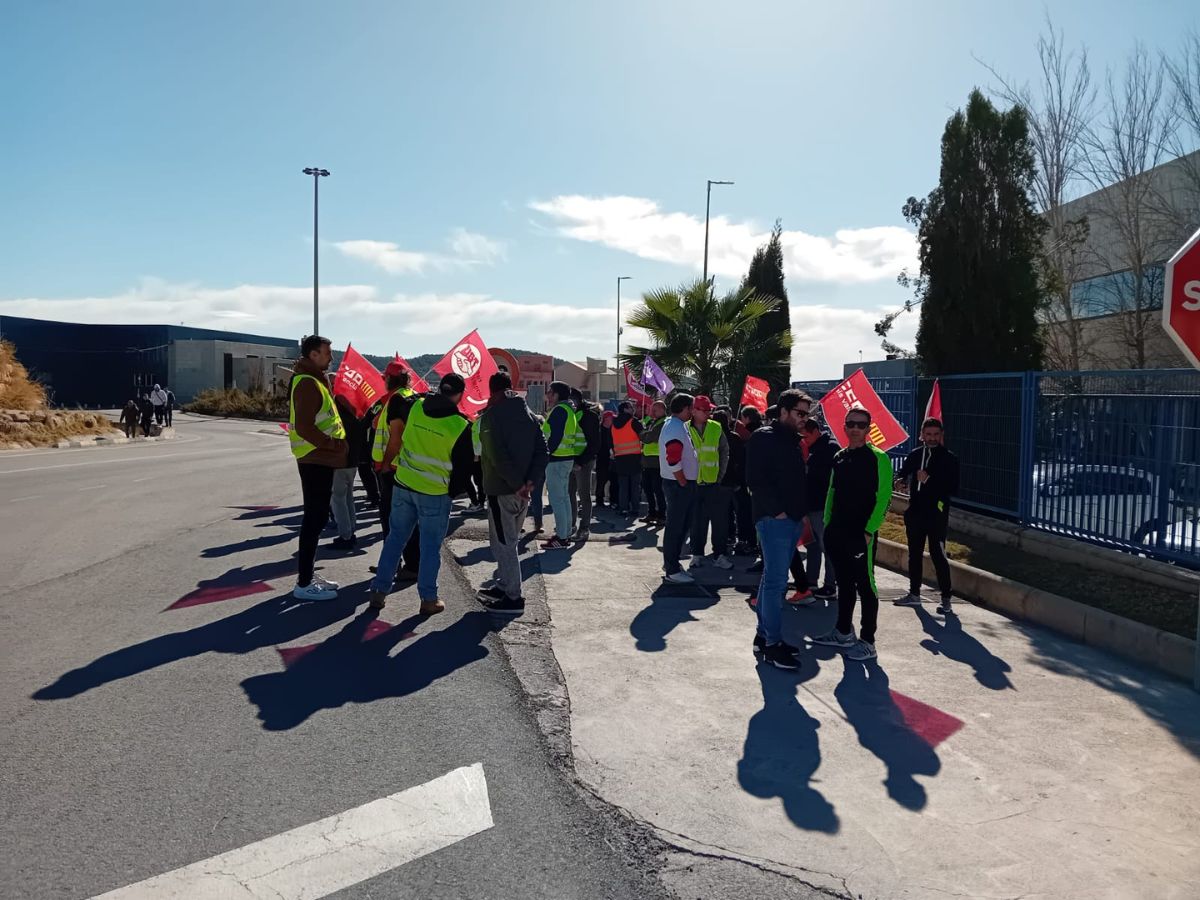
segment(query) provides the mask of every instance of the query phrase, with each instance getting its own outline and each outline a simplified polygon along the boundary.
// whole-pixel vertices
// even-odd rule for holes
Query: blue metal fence
[[[946,376],[939,379],[948,443],[959,456],[961,471],[958,505],[1034,527],[1200,569],[1200,372],[1186,369],[1108,372],[1033,372]],[[921,417],[933,385],[934,378],[893,377],[869,379],[882,400],[910,434],[910,440],[890,453],[897,463],[917,442]],[[795,384],[818,400],[839,382],[821,381]]]

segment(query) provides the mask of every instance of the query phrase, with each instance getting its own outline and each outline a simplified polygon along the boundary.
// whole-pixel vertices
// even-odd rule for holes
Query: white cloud
[[[449,271],[496,264],[506,258],[506,249],[503,243],[462,228],[454,228],[447,241],[450,252],[446,253],[406,250],[392,242],[363,239],[334,242],[333,246],[346,256],[364,261],[393,275],[414,274],[420,275],[430,271]]]
[[[531,208],[551,218],[559,233],[581,241],[597,243],[653,260],[688,266],[698,271],[703,267],[704,220],[681,212],[663,212],[654,200],[624,196],[592,197],[567,195],[530,203]],[[816,236],[800,231],[783,231],[782,238],[786,276],[797,280],[815,282],[858,283],[894,278],[902,268],[915,268],[916,241],[912,232],[897,225],[838,230],[833,237]],[[756,249],[768,240],[769,233],[746,222],[733,222],[720,215],[710,222],[709,273],[731,278],[742,278]]]
[[[877,360],[883,357],[879,338],[874,331],[874,325],[889,309],[863,309],[832,307],[824,305],[806,306],[792,305],[791,310],[793,341],[791,372],[793,380],[822,380],[842,377],[843,363],[857,363],[861,350],[863,360]],[[897,317],[889,338],[896,345],[913,349],[919,313],[915,311]]]

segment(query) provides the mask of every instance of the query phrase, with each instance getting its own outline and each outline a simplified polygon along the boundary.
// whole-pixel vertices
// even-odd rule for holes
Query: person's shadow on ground
[[[368,627],[378,616],[367,609],[333,635],[282,671],[250,677],[241,683],[248,699],[259,708],[259,718],[265,729],[274,731],[295,728],[321,709],[334,709],[349,703],[368,703],[379,699],[408,696],[489,654],[482,642],[494,629],[491,614],[480,610],[469,612],[445,628],[414,636],[410,630],[425,619],[416,615],[372,638],[362,640]],[[390,652],[406,638],[412,641],[393,657]]]
[[[159,667],[209,652],[243,654],[262,648],[292,641],[328,626],[353,614],[359,592],[343,591],[338,600],[318,603],[308,603],[296,600],[289,594],[272,598],[234,615],[188,630],[159,636],[105,655],[84,666],[65,673],[52,684],[40,689],[31,696],[37,700],[55,700],[73,697],[106,684],[146,672]]]
[[[833,834],[841,828],[834,806],[811,783],[821,761],[817,732],[821,722],[808,714],[797,698],[797,685],[813,677],[819,669],[813,659],[802,659],[800,677],[779,671],[760,663],[757,669],[765,706],[750,719],[742,758],[738,764],[738,780],[742,788],[755,797],[764,798],[779,797],[790,820],[799,828]]]
[[[844,676],[835,690],[835,695],[849,724],[855,729],[860,744],[880,759],[888,769],[884,783],[890,797],[899,804],[914,811],[922,810],[927,802],[926,789],[915,779],[916,775],[936,776],[941,769],[940,759],[930,745],[910,728],[891,694],[887,674],[877,662],[862,663],[846,659]]]
[[[710,608],[719,601],[719,596],[694,585],[676,586],[668,583],[661,586],[651,594],[651,604],[639,612],[630,624],[630,633],[635,639],[637,649],[646,652],[657,652],[666,649],[666,637],[677,627],[685,623],[698,621],[692,612]]]
[[[982,685],[993,690],[1015,689],[1008,676],[1012,666],[992,653],[976,638],[964,630],[960,618],[952,612],[946,614],[944,623],[940,622],[922,607],[916,607],[915,611],[929,639],[921,641],[921,646],[932,653],[972,667],[977,681]]]

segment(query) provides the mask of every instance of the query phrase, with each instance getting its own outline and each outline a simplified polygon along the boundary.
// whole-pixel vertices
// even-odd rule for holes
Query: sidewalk
[[[881,569],[877,574],[882,598],[878,664],[852,664],[825,647],[806,651],[799,674],[756,666],[751,653],[753,615],[744,601],[754,580],[708,569],[700,587],[662,587],[660,555],[647,536],[634,545],[612,544],[598,527],[591,542],[572,551],[529,554],[530,595],[546,594],[554,651],[567,684],[576,772],[600,796],[649,824],[676,846],[745,859],[831,891],[869,898],[985,897],[1188,898],[1200,895],[1200,699],[1186,686],[1039,629],[960,602],[950,618],[889,603],[906,591],[906,579]],[[450,549],[476,587],[494,568],[476,528],[453,536]],[[785,609],[785,639],[796,645],[831,626],[835,608]]]

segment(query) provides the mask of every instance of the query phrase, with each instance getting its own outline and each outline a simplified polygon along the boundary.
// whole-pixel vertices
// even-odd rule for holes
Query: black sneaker
[[[944,615],[949,614],[952,610],[952,599],[950,595],[946,595],[941,598],[940,603],[936,609],[937,612]]]
[[[525,600],[523,597],[515,598],[510,598],[504,595],[503,599],[494,602],[484,603],[489,611],[502,615],[513,616],[518,616],[522,615],[525,609]]]
[[[493,587],[479,590],[476,594],[477,599],[485,605],[490,605],[494,603],[499,602],[507,598],[506,593],[497,587]]]
[[[757,657],[761,657],[764,653],[766,649],[766,640],[764,635],[760,632],[755,633],[753,645],[753,654]]]
[[[798,657],[801,652],[800,648],[791,645],[781,640],[778,645],[778,646],[783,648],[784,651],[790,654],[795,658]]]
[[[781,642],[766,646],[764,654],[764,661],[777,668],[788,671],[798,670],[799,665],[794,655],[790,652],[786,645]]]
[[[357,543],[356,535],[345,539],[339,537],[330,542],[329,547],[332,549],[351,549],[355,547]]]
[[[745,571],[752,573],[762,573],[764,565],[763,560],[760,559],[748,567]]]
[[[813,591],[813,598],[818,600],[827,601],[837,600],[837,588],[835,587],[821,587]]]

